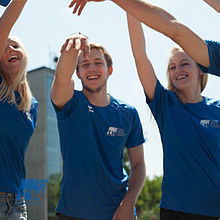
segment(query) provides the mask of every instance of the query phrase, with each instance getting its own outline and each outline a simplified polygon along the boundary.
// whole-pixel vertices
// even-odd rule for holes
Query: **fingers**
[[[81,42],[80,39],[77,38],[75,41],[75,49],[78,50],[79,50],[81,46]]]
[[[81,41],[81,48],[80,49],[82,50],[84,58],[85,57],[86,57],[90,51],[89,45],[88,42],[88,38],[83,38]]]
[[[78,11],[78,16],[80,16],[82,11],[85,6],[87,2],[88,1],[84,1],[81,5]]]
[[[75,5],[75,0],[73,0],[70,4],[69,6],[70,8],[73,7],[74,3]]]
[[[84,56],[86,57],[90,50],[88,42],[88,38],[80,33],[76,34],[71,35],[68,39],[67,37],[67,39],[63,45],[61,49],[61,53],[65,52],[64,51],[68,52],[72,49],[75,49],[77,51],[82,50]]]
[[[66,52],[70,51],[71,48],[74,44],[74,40],[72,38],[70,39],[69,40],[66,47]]]
[[[72,0],[72,1],[69,6],[70,8],[73,7],[74,7],[73,13],[75,14],[78,10],[78,15],[80,15],[87,2],[87,0]],[[74,6],[75,4],[75,8]]]

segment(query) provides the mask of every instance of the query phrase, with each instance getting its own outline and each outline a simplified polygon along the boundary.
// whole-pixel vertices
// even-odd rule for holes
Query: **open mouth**
[[[90,75],[92,76],[88,76],[87,78],[89,81],[93,81],[94,79],[94,81],[99,79],[101,77],[98,75]]]
[[[188,75],[180,75],[176,77],[176,80],[179,80],[187,78]]]
[[[13,62],[18,60],[20,59],[16,56],[11,56],[8,60],[8,62]]]

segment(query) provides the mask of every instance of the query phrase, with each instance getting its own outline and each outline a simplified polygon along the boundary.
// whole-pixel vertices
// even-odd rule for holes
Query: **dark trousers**
[[[88,220],[86,219],[78,218],[66,216],[59,213],[56,213],[56,216],[58,216],[58,220]],[[134,220],[138,220],[138,219],[135,215]]]
[[[218,218],[217,217],[213,217],[201,215],[193,214],[182,212],[171,210],[161,208],[160,211],[160,220],[218,220]]]
[[[59,213],[56,213],[56,216],[58,216],[58,220],[88,220],[86,219],[74,217],[71,217],[63,215]]]

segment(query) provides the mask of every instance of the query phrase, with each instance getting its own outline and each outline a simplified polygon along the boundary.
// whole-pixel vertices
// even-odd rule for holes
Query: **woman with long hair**
[[[25,158],[25,153],[31,136],[34,130],[37,116],[37,108],[38,104],[35,98],[32,96],[30,88],[27,81],[27,67],[28,59],[26,51],[23,45],[19,39],[9,35],[10,31],[20,14],[27,0],[13,0],[7,8],[0,19],[0,219],[4,219],[6,218],[12,220],[18,219],[27,220],[27,210],[24,198],[25,172],[25,166],[24,162]]]

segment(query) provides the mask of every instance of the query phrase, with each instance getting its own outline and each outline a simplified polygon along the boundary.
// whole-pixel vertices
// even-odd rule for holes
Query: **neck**
[[[91,104],[96,106],[103,107],[107,106],[110,102],[110,96],[108,95],[106,89],[105,91],[95,92],[94,93],[87,90],[83,89],[83,93]]]
[[[197,103],[202,101],[203,99],[203,98],[200,92],[200,88],[195,90],[189,89],[187,90],[177,91],[176,94],[181,102],[184,103]]]

